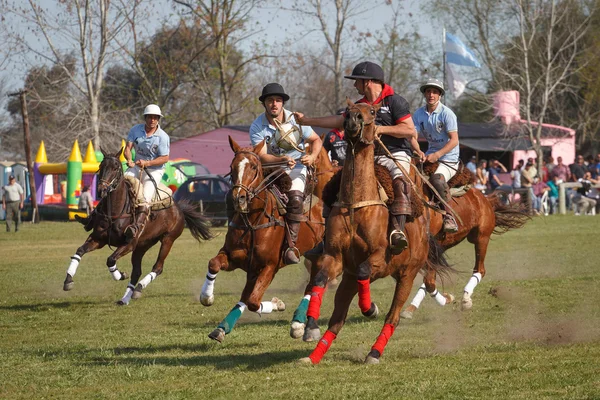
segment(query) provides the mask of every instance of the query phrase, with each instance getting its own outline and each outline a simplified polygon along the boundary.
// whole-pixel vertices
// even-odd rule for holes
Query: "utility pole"
[[[31,154],[31,149],[28,114],[26,99],[27,88],[14,93],[9,93],[9,97],[19,96],[21,105],[21,109],[23,121],[24,137],[24,141],[27,166],[29,173],[29,180],[30,194],[32,206],[32,223],[39,223],[39,213],[37,204],[36,189],[34,179],[34,172]]]

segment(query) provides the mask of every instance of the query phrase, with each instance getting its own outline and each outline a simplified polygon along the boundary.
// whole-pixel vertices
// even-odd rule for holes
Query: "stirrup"
[[[298,264],[300,261],[300,253],[298,249],[294,246],[295,247],[291,247],[287,248],[284,254],[284,263],[285,265]]]
[[[135,224],[131,224],[125,228],[124,233],[127,244],[128,243],[132,242],[135,238],[139,237],[140,234],[142,229]]]
[[[448,214],[447,213],[444,217],[443,222],[443,228],[444,232],[449,233],[454,233],[458,232],[458,226],[456,221],[452,215]]]
[[[389,244],[391,252],[395,255],[399,254],[408,247],[408,241],[406,236],[403,231],[399,230],[394,230],[390,233],[389,240]],[[398,236],[395,241],[395,244],[393,239],[394,235]]]

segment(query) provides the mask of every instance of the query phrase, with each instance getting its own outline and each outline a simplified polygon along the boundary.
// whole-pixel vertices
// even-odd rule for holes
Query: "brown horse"
[[[459,230],[454,233],[434,232],[445,250],[452,248],[466,239],[475,246],[475,263],[472,275],[464,289],[461,304],[462,310],[469,310],[472,306],[471,296],[476,286],[485,275],[486,271],[484,263],[491,234],[502,234],[510,230],[522,227],[530,218],[520,205],[515,203],[507,205],[494,195],[486,198],[478,189],[470,189],[462,197],[452,197],[450,204],[453,210],[463,222],[458,222]],[[402,318],[411,319],[413,314],[420,305],[425,295],[425,290],[431,294],[436,292],[435,288],[436,278],[434,271],[430,271],[424,276],[424,281],[411,303],[401,314]],[[447,302],[437,302],[443,306]]]
[[[346,139],[349,143],[349,149],[343,171],[338,201],[334,206],[327,222],[325,252],[317,262],[317,273],[309,307],[307,328],[304,334],[304,340],[313,340],[321,336],[316,322],[326,281],[332,278],[343,268],[342,279],[335,296],[335,306],[327,330],[310,356],[301,360],[318,364],[345,323],[350,304],[355,295],[359,293],[359,306],[365,316],[376,314],[376,306],[370,301],[369,282],[391,275],[396,281],[394,298],[381,333],[366,359],[366,363],[377,363],[400,318],[400,311],[409,294],[416,275],[423,268],[432,269],[438,272],[448,271],[449,267],[444,261],[440,246],[428,233],[429,225],[441,225],[441,217],[437,214],[428,219],[423,215],[404,226],[410,246],[398,255],[392,255],[388,246],[388,209],[379,198],[374,165],[375,117],[381,105],[353,104],[349,102],[344,124]],[[413,182],[419,185],[420,181],[413,178]]]
[[[83,255],[107,245],[118,247],[108,258],[106,264],[114,280],[127,280],[127,274],[119,271],[116,265],[118,259],[133,251],[131,278],[124,296],[117,304],[126,306],[131,298],[135,299],[141,297],[143,289],[162,272],[165,260],[174,242],[182,233],[186,223],[194,238],[199,241],[210,239],[209,221],[188,202],[181,201],[153,212],[139,237],[128,244],[125,239],[124,229],[133,222],[136,208],[134,191],[129,182],[124,178],[123,167],[119,159],[122,149],[113,156],[102,151],[104,157],[99,170],[99,193],[102,198],[95,212],[93,230],[85,242],[71,258],[63,288],[66,292],[74,287],[73,279]],[[141,273],[142,259],[146,252],[159,241],[161,242],[159,254],[151,272],[138,283]]]
[[[215,278],[220,270],[231,271],[239,268],[247,272],[247,280],[239,302],[213,332],[209,334],[209,338],[222,342],[231,331],[246,307],[253,312],[268,313],[274,310],[282,310],[285,306],[276,298],[270,301],[262,302],[262,297],[279,269],[284,267],[281,250],[285,240],[285,227],[284,218],[278,209],[276,196],[267,188],[271,185],[271,179],[267,178],[263,179],[263,168],[258,155],[265,143],[264,141],[251,149],[242,148],[230,137],[230,145],[235,154],[231,164],[232,192],[235,213],[229,225],[224,244],[217,255],[209,261],[208,271],[200,297],[201,304],[208,306],[214,303],[214,288]],[[324,232],[324,221],[322,215],[322,203],[320,200],[308,210],[308,219],[301,224],[296,246],[301,254],[311,249],[322,240]],[[323,149],[317,159],[316,169],[317,183],[314,190],[315,196],[321,196],[324,186],[333,174],[333,169],[326,153]],[[283,170],[274,173],[286,174]]]

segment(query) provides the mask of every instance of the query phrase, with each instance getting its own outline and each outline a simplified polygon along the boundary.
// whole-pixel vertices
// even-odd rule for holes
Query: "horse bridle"
[[[106,180],[101,178],[99,179],[100,183],[106,185],[106,193],[107,195],[114,191],[122,179],[123,177],[123,173],[122,168],[118,168],[113,179],[109,181]]]
[[[374,116],[369,122],[365,122],[364,118],[360,123],[359,126],[360,126],[359,133],[359,139],[357,143],[361,143],[366,145],[370,145],[374,143],[375,139],[370,140],[366,140],[363,133],[365,127],[370,125],[374,123],[376,119]],[[353,147],[355,143],[353,143],[349,141],[352,145]],[[351,108],[348,108],[348,112],[350,112]],[[353,108],[357,108],[356,106],[352,107]],[[357,113],[363,114],[359,112]]]

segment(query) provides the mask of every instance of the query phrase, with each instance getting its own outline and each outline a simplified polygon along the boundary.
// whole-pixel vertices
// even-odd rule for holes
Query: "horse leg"
[[[336,292],[334,309],[331,317],[329,321],[328,329],[318,343],[316,347],[309,356],[299,360],[306,363],[318,364],[329,349],[333,341],[337,336],[341,330],[345,322],[350,305],[358,290],[355,277],[344,273],[340,284]]]
[[[449,293],[441,293],[437,290],[436,283],[436,274],[434,270],[429,270],[424,278],[424,283],[420,286],[411,303],[405,310],[401,312],[400,317],[404,319],[412,319],[415,311],[417,310],[425,297],[426,292],[430,294],[436,301],[438,305],[443,306],[452,303],[455,299],[453,295]]]
[[[247,307],[243,299],[248,299],[252,291],[252,287],[247,282],[243,290],[240,300],[231,310],[228,314],[219,324],[216,329],[211,332],[208,337],[220,343],[222,343],[225,338],[225,336],[231,332],[238,320],[246,309]]]
[[[82,246],[77,249],[75,254],[71,257],[71,261],[68,268],[66,273],[66,277],[63,286],[63,290],[68,291],[72,290],[74,286],[73,278],[76,272],[80,262],[83,255],[87,253],[103,247],[104,243],[97,241],[90,235]]]
[[[333,277],[337,276],[342,267],[341,259],[336,258],[330,255],[326,254],[319,259],[317,266],[317,271],[312,283],[312,288],[307,288],[307,292],[310,290],[310,299],[306,311],[306,322],[303,322],[302,313],[294,314],[294,318],[292,322],[290,333],[292,337],[302,330],[304,330],[303,341],[308,342],[318,340],[321,336],[319,327],[317,322],[320,315],[320,310],[323,296],[326,289],[327,283]]]
[[[469,280],[464,289],[463,297],[461,303],[461,310],[468,310],[472,308],[472,301],[471,296],[473,293],[475,288],[480,282],[485,275],[486,271],[485,270],[484,263],[490,236],[478,232],[472,241],[471,234],[469,236],[469,241],[475,244],[475,253],[476,259],[472,277]]]
[[[396,283],[394,297],[393,301],[380,334],[371,349],[365,360],[365,364],[377,364],[389,340],[393,334],[400,318],[400,312],[410,293],[413,282],[415,277],[418,272],[418,268],[409,269],[409,275],[402,276]]]
[[[155,279],[162,273],[164,262],[170,251],[173,245],[174,241],[177,237],[166,236],[161,240],[161,245],[157,259],[153,267],[151,272],[144,277],[137,285],[132,295],[132,299],[138,299],[142,297],[142,292],[147,286],[151,282]],[[140,256],[139,261],[139,270],[141,276],[141,260],[143,256],[147,249],[152,246],[147,246],[146,248]]]
[[[207,306],[211,306],[214,302],[214,286],[217,274],[222,269],[227,270],[228,264],[229,262],[228,257],[225,251],[221,250],[216,257],[213,258],[209,261],[208,270],[205,281],[203,284],[200,296],[200,301],[202,305]]]
[[[133,250],[132,243],[124,246],[118,247],[107,259],[106,263],[110,272],[114,267],[114,271],[118,271],[116,267],[117,260],[124,256]],[[132,268],[132,275],[129,283],[126,290],[125,294],[121,300],[117,302],[117,305],[127,305],[131,297],[135,284],[139,278],[139,274],[135,276],[136,271]],[[121,273],[121,280],[125,280],[127,276],[125,273]]]
[[[380,248],[373,253],[363,262],[358,266],[357,281],[358,288],[359,306],[363,315],[369,318],[373,319],[377,317],[379,313],[377,305],[371,301],[370,290],[370,276],[374,265],[385,265],[384,254],[386,250]]]

